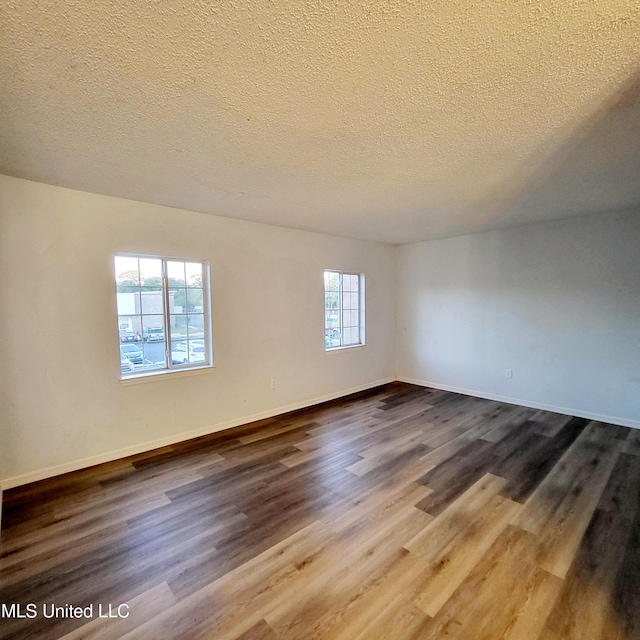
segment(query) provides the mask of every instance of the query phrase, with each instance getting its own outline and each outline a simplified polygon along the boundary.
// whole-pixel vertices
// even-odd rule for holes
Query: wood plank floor
[[[399,639],[640,640],[640,453],[638,432],[622,427],[399,383],[395,383],[333,402],[5,492],[5,526],[0,544],[0,604],[35,605],[36,618],[0,617],[0,638],[135,639]],[[90,618],[46,617],[52,606],[93,607]],[[105,618],[97,615],[123,604],[129,617]]]

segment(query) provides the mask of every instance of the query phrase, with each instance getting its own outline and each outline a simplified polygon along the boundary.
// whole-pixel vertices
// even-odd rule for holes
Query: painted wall
[[[196,435],[375,385],[395,377],[395,252],[393,247],[240,221],[76,191],[0,176],[0,313],[2,366],[0,380],[4,397],[0,418],[8,443],[4,472],[5,487]],[[120,381],[113,258],[116,252],[131,252],[210,260],[215,368],[199,373],[147,378],[142,382]],[[327,353],[324,347],[323,270],[327,268],[363,272],[366,277],[366,347]],[[278,387],[272,391],[270,382],[275,376]]]
[[[640,211],[586,217],[403,246],[398,249],[397,294],[397,371],[399,379],[570,413],[640,427]],[[513,379],[505,379],[506,368],[513,370]]]

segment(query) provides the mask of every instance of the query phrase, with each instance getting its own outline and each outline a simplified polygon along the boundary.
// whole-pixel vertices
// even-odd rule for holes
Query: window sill
[[[145,383],[169,378],[173,379],[177,378],[203,375],[211,372],[215,367],[215,365],[205,365],[205,366],[183,370],[164,370],[145,373],[124,378],[120,378],[120,383],[125,386]]]
[[[362,350],[365,346],[365,344],[358,344],[356,345],[339,346],[337,347],[325,348],[325,354],[329,354],[346,351],[347,350]]]

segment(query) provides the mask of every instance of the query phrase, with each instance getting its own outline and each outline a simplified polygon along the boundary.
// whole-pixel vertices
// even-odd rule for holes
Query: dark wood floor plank
[[[471,429],[480,424],[484,425],[483,434],[492,428],[489,422],[487,412],[491,413],[490,408],[498,403],[482,404],[467,402],[462,407],[460,411],[450,411],[443,415],[436,415],[431,411],[426,413],[425,417],[432,424],[424,443],[433,448],[438,448],[466,433]]]
[[[525,504],[516,524],[522,528],[538,535],[540,540],[540,566],[560,578],[564,578],[572,562],[590,520],[610,477],[619,456],[622,443],[615,430],[608,425],[592,422],[585,429],[539,487]]]
[[[44,549],[36,546],[25,548],[22,552],[6,555],[2,562],[2,586],[12,586],[18,583],[28,583],[37,576],[48,571],[52,571],[55,567],[80,557],[90,555],[106,545],[116,544],[125,539],[131,532],[125,523],[118,523],[110,527],[104,526],[99,527],[84,535],[75,534],[62,537],[54,543],[47,545]]]
[[[637,637],[638,626],[636,624],[636,634],[627,634],[628,620],[618,618],[615,607],[616,583],[631,536],[631,522],[625,520],[619,513],[596,510],[564,585],[563,591],[551,615],[545,625],[554,635],[567,640],[576,640],[588,637],[594,640],[607,640],[611,638],[628,638]],[[619,633],[626,626],[624,636]]]
[[[535,423],[535,432],[546,437],[555,437],[571,418],[570,416],[565,415],[542,410],[539,410],[532,415],[530,420]]]
[[[494,419],[492,427],[481,439],[491,442],[498,443],[510,434],[521,430],[523,425],[528,421],[529,417],[533,414],[533,410],[520,407],[514,405],[509,408],[500,419]]]
[[[492,467],[491,471],[509,480],[502,492],[503,496],[518,502],[525,502],[551,470],[587,425],[587,421],[582,419],[568,419],[561,431],[553,438],[542,436],[532,422],[524,424],[519,432],[514,432],[513,437],[504,439],[494,450],[495,455],[501,459]],[[519,440],[517,448],[511,446],[515,440]]]
[[[494,444],[476,439],[447,460],[430,471],[421,478],[420,482],[431,488],[433,492],[418,505],[419,508],[432,515],[437,515],[443,511],[495,465],[497,459],[493,454]]]
[[[630,429],[628,436],[623,447],[623,452],[636,456],[640,456],[640,429]]]
[[[634,520],[640,511],[640,457],[624,453],[620,455],[597,508],[618,513],[624,518],[630,521]]]

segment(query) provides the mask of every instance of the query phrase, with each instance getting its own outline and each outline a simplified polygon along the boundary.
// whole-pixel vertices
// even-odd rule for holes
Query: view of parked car
[[[192,340],[188,341],[183,341],[173,344],[171,354],[172,364],[178,364],[200,362],[204,362],[206,358],[205,355],[205,343],[201,340]]]
[[[124,330],[120,332],[120,342],[124,343],[125,342],[136,342],[140,341],[140,337],[138,333],[134,333],[133,331],[128,331]]]
[[[134,364],[143,364],[143,354],[141,350],[137,345],[133,344],[122,344],[120,347],[121,352],[121,356],[123,356],[129,360]]]
[[[145,342],[160,341],[164,341],[164,329],[161,327],[156,327],[152,328],[148,328],[144,329],[143,334],[143,339]]]
[[[121,370],[122,374],[131,372],[135,370],[134,363],[127,357],[121,353]]]

